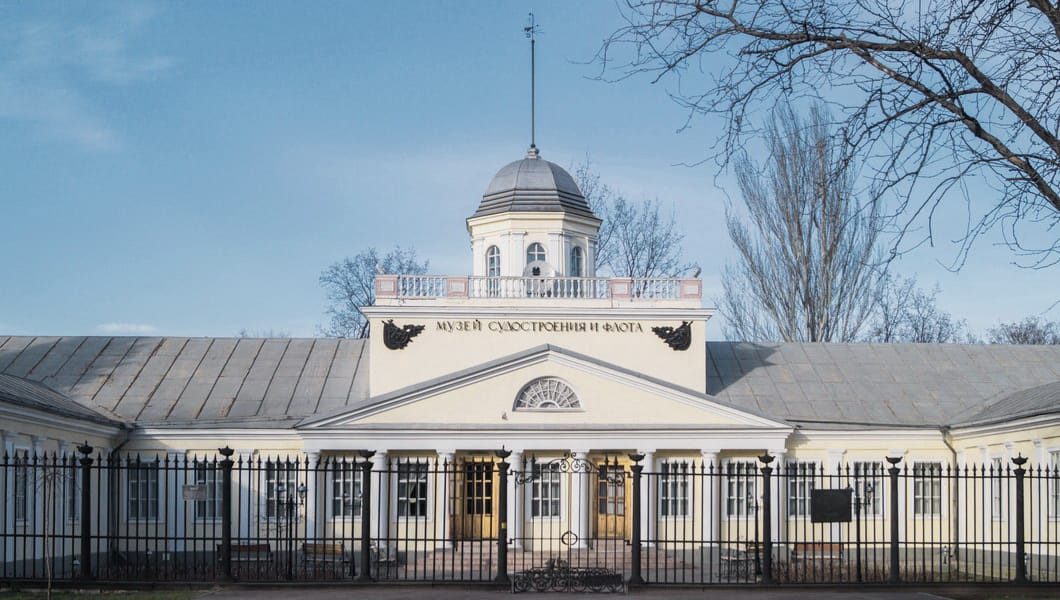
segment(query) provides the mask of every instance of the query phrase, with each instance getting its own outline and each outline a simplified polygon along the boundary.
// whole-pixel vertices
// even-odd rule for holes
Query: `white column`
[[[1008,540],[1015,544],[1016,534],[1016,523],[1014,501],[1015,503],[1015,475],[1011,475],[1011,497],[1009,486],[1003,486],[1001,494],[1001,503],[1002,517],[1007,520],[1008,534]],[[1014,466],[1012,462],[1014,446],[1014,442],[1006,442],[1002,468],[1007,469],[1010,473]],[[948,504],[944,503],[944,510],[949,508]]]
[[[307,452],[307,459],[305,509],[306,527],[305,532],[306,540],[315,539],[318,519],[323,503],[319,495],[321,489],[326,490],[326,485],[322,489],[319,484],[319,476],[320,452]]]
[[[178,546],[182,546],[184,541],[177,542],[178,535],[183,538],[185,533],[185,506],[191,504],[190,510],[194,511],[194,502],[186,502],[183,498],[184,471],[182,457],[184,453],[176,451],[167,451],[166,460],[169,467],[165,484],[166,488],[159,493],[166,495],[160,497],[160,503],[168,508],[165,516],[167,541],[166,550],[170,552],[179,550]]]
[[[957,503],[961,508],[958,513],[958,521],[959,535],[964,536],[969,530],[967,525],[968,507],[973,505],[968,502],[966,485],[962,485],[970,480],[963,475],[966,473],[966,458],[965,451],[962,450],[957,452],[956,458],[957,468],[955,475],[957,499]],[[967,543],[971,540],[961,539],[961,543]]]
[[[512,541],[511,548],[516,549],[522,549],[522,535],[524,518],[523,503],[520,497],[523,486],[516,485],[514,471],[522,471],[523,454],[522,450],[513,450],[508,459],[510,465],[507,488],[507,494],[509,510],[508,515],[508,536]]]
[[[828,478],[823,482],[818,482],[819,485],[824,483],[824,487],[829,487],[841,485],[838,477],[842,474],[842,466],[846,449],[829,449],[827,453],[827,464],[823,470],[823,474]],[[832,540],[842,540],[841,523],[832,523]]]
[[[14,558],[14,538],[10,534],[14,528],[14,493],[12,489],[12,470],[10,466],[14,464],[14,449],[10,431],[0,430],[0,441],[3,447],[3,451],[8,467],[4,469],[3,478],[3,497],[7,499],[3,516],[3,531],[9,534],[4,540],[2,561],[3,565]]]
[[[701,450],[703,471],[702,480],[702,490],[703,500],[701,504],[703,513],[701,517],[702,529],[702,537],[705,545],[712,547],[717,546],[719,538],[719,523],[721,502],[718,493],[717,481],[719,476],[718,450]]]
[[[29,477],[29,482],[30,489],[26,492],[29,496],[29,509],[32,510],[33,518],[34,544],[34,558],[43,558],[44,522],[44,511],[48,509],[49,500],[42,497],[43,487],[36,489],[32,486],[48,483],[41,478],[48,477],[47,469],[38,469],[36,473],[30,472]],[[45,466],[44,443],[44,438],[37,436],[31,436],[32,443],[30,463]]]
[[[547,257],[548,261],[558,273],[565,275],[567,272],[567,265],[564,240],[558,232],[551,232],[549,235],[549,247]]]
[[[578,540],[574,547],[579,548],[587,547],[590,529],[589,517],[590,513],[589,508],[591,504],[589,478],[590,472],[580,472],[575,468],[571,474],[572,479],[571,492],[573,501],[574,513],[571,517],[571,530],[578,536]],[[588,450],[574,450],[571,457],[575,463],[588,463]]]
[[[441,524],[438,530],[440,539],[435,546],[441,548],[452,548],[451,537],[452,520],[450,504],[456,490],[452,489],[455,484],[452,475],[455,471],[455,450],[446,450],[437,452],[437,469],[442,475],[439,488],[434,493],[439,500],[437,504],[440,509],[440,514],[436,514],[436,522]]]
[[[233,478],[238,478],[237,489],[232,490],[233,496],[232,506],[238,517],[237,537],[241,540],[246,540],[251,536],[252,508],[258,504],[252,500],[253,480],[255,474],[259,474],[258,470],[249,468],[254,457],[254,450],[242,449],[235,452],[234,458],[237,462],[233,469]],[[264,494],[265,490],[261,488],[260,493]],[[259,482],[264,486],[264,481]]]
[[[650,546],[654,544],[649,540],[653,530],[659,538],[657,530],[659,512],[658,499],[658,466],[656,462],[654,449],[648,450],[639,450],[638,453],[643,454],[644,458],[641,463],[644,467],[643,472],[657,474],[653,476],[646,475],[642,476],[642,496],[640,509],[641,537],[644,546]],[[649,527],[649,522],[654,519],[655,527]]]
[[[390,488],[389,480],[387,454],[387,450],[377,450],[371,459],[373,465],[372,470],[378,473],[370,500],[372,504],[372,517],[370,525],[371,538],[379,540],[379,548],[385,548],[389,545],[386,539],[389,535],[389,521],[392,515],[385,511],[389,508]]]
[[[788,493],[786,477],[773,477],[774,488],[773,492],[774,504],[771,516],[773,542],[781,542],[787,539],[787,501]],[[776,457],[773,463],[774,474],[785,470],[786,452],[782,450],[770,453]]]
[[[516,277],[522,276],[525,265],[525,250],[524,246],[525,232],[511,232],[509,235],[509,245],[507,261],[508,267],[508,275]]]

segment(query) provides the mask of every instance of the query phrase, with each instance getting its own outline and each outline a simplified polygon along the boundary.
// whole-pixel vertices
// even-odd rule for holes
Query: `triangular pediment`
[[[547,426],[623,427],[679,425],[683,427],[791,429],[789,425],[721,402],[705,394],[670,384],[646,375],[551,345],[544,345],[373,398],[360,406],[330,415],[313,417],[299,424],[300,429],[331,429],[367,426],[447,425],[528,427]],[[517,407],[517,400],[530,384],[543,379],[559,381],[574,393],[576,406]]]

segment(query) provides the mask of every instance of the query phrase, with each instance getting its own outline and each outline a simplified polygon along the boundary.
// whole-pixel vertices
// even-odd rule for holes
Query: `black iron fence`
[[[719,462],[666,457],[646,468],[640,455],[525,457],[511,464],[508,452],[422,457],[388,457],[367,452],[352,455],[279,457],[238,455],[226,448],[212,455],[102,455],[82,446],[76,456],[5,455],[0,471],[0,581],[190,582],[195,581],[443,581],[511,584],[514,590],[622,590],[626,584],[883,583],[1060,582],[1060,479],[1056,467],[1028,466],[1025,459],[956,468],[945,461],[864,460],[835,465],[799,460],[727,458]]]

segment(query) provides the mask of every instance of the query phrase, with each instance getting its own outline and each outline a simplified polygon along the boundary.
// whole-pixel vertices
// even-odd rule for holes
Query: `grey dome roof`
[[[476,212],[472,217],[508,212],[567,212],[591,217],[595,217],[573,178],[566,170],[556,164],[540,158],[538,150],[532,146],[524,159],[510,163],[499,170],[490,183]]]

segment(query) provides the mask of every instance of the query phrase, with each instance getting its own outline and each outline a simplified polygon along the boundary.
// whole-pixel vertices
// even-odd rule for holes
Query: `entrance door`
[[[628,464],[615,459],[609,459],[597,463],[596,468],[597,481],[595,486],[596,508],[596,537],[607,539],[626,539],[628,531],[627,521],[630,512],[631,478],[627,472]]]
[[[458,496],[456,500],[458,516],[456,538],[465,540],[486,539],[495,537],[496,504],[494,495],[497,485],[496,477],[497,473],[492,460],[484,458],[470,458],[462,464],[458,473]]]

